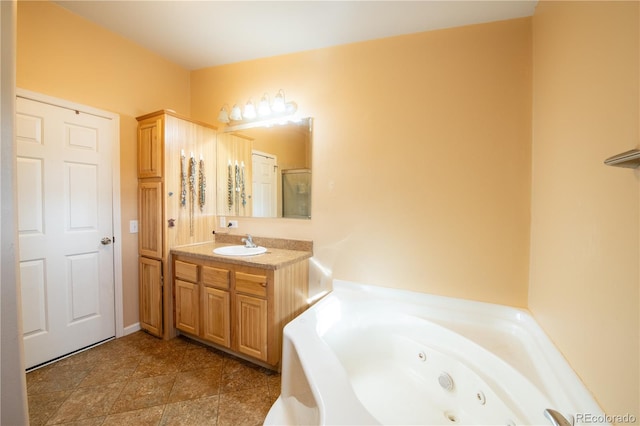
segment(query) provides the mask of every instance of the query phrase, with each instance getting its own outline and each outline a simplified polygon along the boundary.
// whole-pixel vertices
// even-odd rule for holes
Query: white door
[[[113,253],[111,142],[113,138],[114,126],[111,119],[18,97],[17,102],[16,126],[20,267],[25,355],[26,367],[30,368],[115,336],[115,325]]]
[[[277,159],[274,155],[254,151],[252,154],[252,169],[253,213],[253,217],[277,217]]]

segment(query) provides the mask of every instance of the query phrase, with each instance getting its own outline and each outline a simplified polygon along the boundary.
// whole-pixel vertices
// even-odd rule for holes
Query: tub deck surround
[[[544,409],[556,410],[571,421],[572,415],[579,425],[580,414],[602,416],[603,412],[568,364],[528,312],[524,310],[497,305],[363,285],[335,280],[332,292],[288,324],[284,331],[281,394],[268,415],[265,424],[456,424],[551,425],[544,415]]]

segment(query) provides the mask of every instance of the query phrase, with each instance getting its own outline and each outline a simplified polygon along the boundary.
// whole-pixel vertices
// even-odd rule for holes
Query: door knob
[[[101,244],[106,245],[112,244],[110,243],[112,242],[111,238],[107,237],[105,237],[101,239]]]

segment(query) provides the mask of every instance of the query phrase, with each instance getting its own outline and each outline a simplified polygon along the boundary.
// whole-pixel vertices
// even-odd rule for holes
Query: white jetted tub
[[[284,331],[281,394],[264,421],[268,425],[353,425],[357,424],[450,425],[459,424],[498,425],[551,425],[583,418],[603,418],[604,414],[559,352],[530,315],[524,310],[497,305],[338,281],[334,281],[333,291],[286,326]]]

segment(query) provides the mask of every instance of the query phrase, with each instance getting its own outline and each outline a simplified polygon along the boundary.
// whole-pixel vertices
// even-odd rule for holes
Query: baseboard
[[[135,323],[124,328],[124,336],[131,334],[140,330],[141,330],[140,323],[138,322],[139,323]]]

